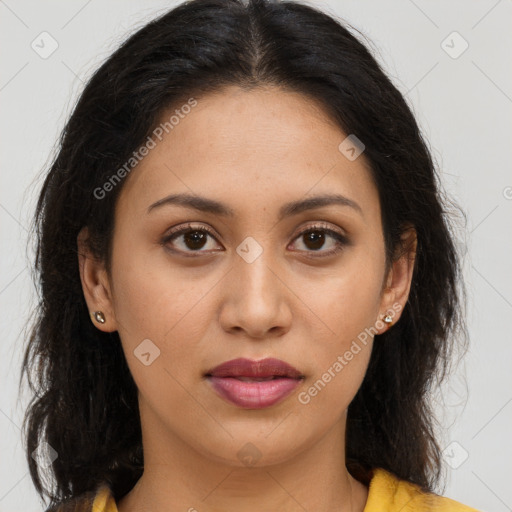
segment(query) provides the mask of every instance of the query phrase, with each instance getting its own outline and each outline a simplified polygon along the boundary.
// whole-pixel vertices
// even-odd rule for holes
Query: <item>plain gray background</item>
[[[446,485],[443,494],[481,510],[503,512],[512,510],[512,388],[510,319],[512,315],[512,268],[510,264],[512,224],[511,134],[512,130],[512,4],[510,0],[447,1],[403,0],[383,1],[355,0],[310,1],[352,24],[373,42],[372,50],[412,107],[441,170],[444,186],[467,213],[468,225],[457,233],[463,247],[466,243],[467,253],[464,265],[468,294],[469,353],[436,400],[444,452]],[[0,300],[0,390],[0,512],[38,511],[43,509],[28,474],[20,428],[28,398],[25,392],[18,400],[18,381],[24,340],[21,332],[35,298],[26,255],[27,231],[41,182],[40,171],[50,160],[51,152],[84,81],[129,33],[177,3],[166,1],[76,0],[65,2],[0,0],[0,35],[3,52],[0,69],[1,137],[0,227],[1,231]],[[52,55],[42,55],[42,37],[47,53],[55,43],[59,45]],[[39,44],[38,54],[31,46]]]

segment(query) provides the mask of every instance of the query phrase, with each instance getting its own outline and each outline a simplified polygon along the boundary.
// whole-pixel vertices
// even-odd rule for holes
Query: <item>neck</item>
[[[337,423],[315,445],[310,446],[278,463],[267,465],[242,466],[215,459],[199,452],[176,436],[172,436],[169,443],[169,429],[160,431],[156,423],[143,430],[144,462],[144,473],[132,490],[117,503],[119,512],[132,512],[144,510],[158,510],[162,512],[181,510],[192,512],[223,512],[227,510],[239,510],[245,512],[260,512],[264,510],[279,510],[283,512],[302,512],[307,509],[319,512],[363,512],[369,489],[350,475],[344,463],[345,415],[342,422]],[[151,432],[151,436],[144,436],[145,432]]]

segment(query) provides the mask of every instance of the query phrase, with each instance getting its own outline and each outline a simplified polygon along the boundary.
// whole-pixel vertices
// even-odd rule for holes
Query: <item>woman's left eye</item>
[[[301,232],[296,236],[294,240],[299,240],[306,248],[304,252],[320,252],[320,256],[330,256],[341,251],[349,242],[345,235],[324,225],[315,225],[309,227]],[[174,247],[170,251],[185,253],[195,253],[208,252],[203,250],[208,243],[208,236],[216,241],[216,237],[210,229],[204,226],[196,227],[190,225],[171,231],[162,241],[163,245],[170,246],[169,242],[173,242]],[[331,248],[328,250],[321,250],[329,239],[331,239]],[[180,244],[174,242],[179,239],[182,239]],[[182,245],[177,248],[176,245]]]
[[[318,225],[316,226],[312,226],[301,232],[295,240],[302,240],[302,244],[313,251],[306,250],[306,252],[318,252],[325,244],[326,240],[331,239],[331,249],[327,250],[321,251],[320,257],[330,256],[339,253],[343,248],[349,244],[348,238],[343,234],[339,232],[322,225]]]

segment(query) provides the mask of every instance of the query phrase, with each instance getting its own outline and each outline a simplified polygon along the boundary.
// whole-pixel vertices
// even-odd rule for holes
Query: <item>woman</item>
[[[25,419],[29,468],[37,491],[51,499],[49,510],[139,511],[298,510],[363,512],[410,510],[469,511],[473,509],[433,492],[441,471],[441,449],[435,438],[429,390],[445,376],[460,320],[460,269],[432,159],[409,107],[366,48],[340,22],[301,2],[194,0],[180,5],[135,33],[100,68],[86,86],[63,133],[60,148],[44,184],[34,220],[38,236],[37,262],[43,296],[22,366],[37,371],[36,396]],[[47,446],[54,488],[44,487],[33,452]]]

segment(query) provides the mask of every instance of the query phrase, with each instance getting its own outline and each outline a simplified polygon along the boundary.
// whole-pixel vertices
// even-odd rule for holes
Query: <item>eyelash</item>
[[[299,233],[293,240],[296,240],[305,234],[316,231],[319,231],[330,236],[336,240],[337,244],[335,248],[328,251],[323,251],[320,249],[317,251],[304,251],[308,253],[322,253],[318,256],[309,255],[309,257],[317,258],[320,257],[329,257],[342,251],[345,246],[349,245],[349,241],[346,236],[329,228],[326,224],[318,223],[307,228]],[[178,236],[192,232],[205,232],[217,241],[216,236],[212,230],[206,226],[194,227],[189,223],[185,227],[177,228],[164,237],[161,242],[162,245],[166,245],[172,240]],[[170,249],[173,252],[177,252],[183,254],[187,257],[197,257],[191,255],[195,253],[207,252],[202,250],[194,251],[185,251]]]

